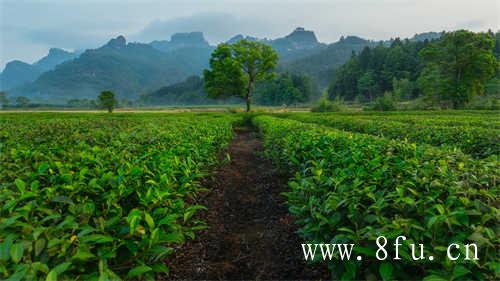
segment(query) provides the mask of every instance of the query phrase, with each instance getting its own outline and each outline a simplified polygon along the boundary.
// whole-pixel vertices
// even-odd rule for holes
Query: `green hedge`
[[[163,259],[188,238],[193,238],[196,231],[205,228],[204,223],[191,218],[196,211],[205,207],[186,203],[201,189],[196,181],[206,174],[206,168],[217,163],[217,154],[232,138],[232,119],[219,116],[215,118],[196,116],[138,115],[121,115],[71,114],[71,116],[26,114],[29,117],[5,118],[0,120],[0,279],[25,280],[106,280],[152,278],[155,273],[169,271]]]
[[[490,156],[498,157],[500,154],[500,130],[492,128],[477,127],[465,125],[461,126],[438,125],[432,119],[422,120],[417,123],[405,123],[396,121],[384,120],[370,120],[366,118],[322,114],[317,116],[309,114],[289,114],[285,117],[304,122],[315,123],[349,131],[357,132],[381,136],[394,139],[407,139],[412,142],[429,144],[435,146],[447,146],[461,149],[465,153],[477,158],[486,158]]]
[[[401,279],[412,280],[425,278],[432,280],[478,279],[500,279],[497,251],[500,245],[499,236],[498,184],[499,166],[497,161],[479,161],[457,152],[453,153],[425,146],[366,135],[325,128],[296,121],[265,116],[258,116],[252,121],[263,133],[267,155],[284,168],[294,172],[294,177],[289,181],[290,191],[286,193],[290,211],[301,225],[300,233],[309,243],[353,243],[358,245],[356,253],[364,256],[363,261],[336,261],[329,263],[333,278],[346,280],[361,279]],[[377,249],[375,239],[381,235],[387,237],[391,243],[398,235],[405,235],[408,239],[406,243],[424,244],[426,248],[425,256],[432,254],[436,259],[414,262],[409,256],[408,247],[400,247],[401,261],[378,261],[374,256]],[[480,261],[446,260],[446,247],[452,243],[478,243]],[[289,245],[296,248],[301,245]]]

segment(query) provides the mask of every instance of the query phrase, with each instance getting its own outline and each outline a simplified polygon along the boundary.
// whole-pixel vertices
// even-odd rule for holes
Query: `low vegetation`
[[[457,148],[470,155],[476,158],[485,158],[491,156],[498,156],[500,153],[500,144],[499,142],[500,130],[493,128],[494,124],[498,124],[498,119],[495,121],[488,121],[489,117],[475,118],[475,123],[471,123],[469,116],[458,117],[454,117],[453,121],[446,121],[446,117],[442,122],[439,117],[431,118],[417,118],[418,122],[401,122],[397,120],[408,120],[411,113],[398,113],[386,116],[382,119],[373,119],[367,114],[364,119],[358,116],[338,115],[314,115],[297,113],[285,115],[289,118],[305,122],[318,124],[332,127],[343,130],[375,135],[394,139],[405,140],[412,142],[429,144],[435,146],[444,146],[452,149]],[[479,127],[474,124],[479,124],[487,127]]]
[[[391,280],[395,279],[414,280],[494,279],[498,278],[496,251],[499,245],[496,230],[498,223],[498,159],[482,161],[475,160],[459,152],[452,152],[422,145],[338,130],[292,120],[266,116],[258,116],[252,120],[263,134],[267,155],[278,165],[295,175],[289,181],[290,191],[286,193],[290,212],[295,216],[301,228],[299,233],[309,243],[356,243],[355,254],[362,254],[365,258],[361,261],[341,261],[337,254],[328,265],[334,279],[345,280],[376,279]],[[376,237],[384,236],[390,241],[401,235],[408,237],[399,253],[404,259],[397,262],[376,260]],[[462,259],[452,262],[446,259],[446,249],[450,243],[470,243],[477,243],[480,255],[477,261],[469,261]],[[422,243],[426,248],[424,256],[435,255],[433,262],[427,259],[412,263],[408,243]]]
[[[105,280],[152,278],[159,272],[169,272],[163,260],[187,239],[193,239],[196,231],[205,227],[203,222],[193,219],[193,215],[205,206],[193,204],[192,199],[201,188],[197,180],[206,175],[207,169],[217,163],[217,153],[226,146],[233,134],[231,129],[234,117],[214,115],[210,116],[180,115],[116,115],[110,116],[91,114],[28,114],[26,115],[0,115],[0,258],[0,279],[25,280]]]

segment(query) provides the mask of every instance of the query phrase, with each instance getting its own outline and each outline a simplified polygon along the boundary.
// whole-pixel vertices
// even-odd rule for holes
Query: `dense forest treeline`
[[[419,98],[428,105],[459,108],[472,101],[473,97],[486,95],[497,99],[500,91],[500,76],[498,60],[500,56],[500,32],[475,33],[463,30],[445,33],[441,38],[433,40],[415,41],[395,39],[388,47],[381,44],[374,47],[365,47],[359,54],[353,53],[351,58],[336,71],[328,89],[328,95],[330,99],[340,98],[347,101],[372,102],[381,98],[390,98],[396,101],[403,101]]]
[[[284,73],[280,73],[270,79],[257,84],[254,95],[254,102],[261,105],[278,106],[284,106],[302,104],[315,100],[319,97],[320,91],[313,79],[307,75]],[[152,106],[162,104],[179,105],[200,104],[243,103],[243,99],[235,97],[229,97],[225,99],[214,99],[207,96],[203,79],[197,76],[191,76],[182,82],[161,88],[158,90],[141,96],[139,103],[148,106]]]

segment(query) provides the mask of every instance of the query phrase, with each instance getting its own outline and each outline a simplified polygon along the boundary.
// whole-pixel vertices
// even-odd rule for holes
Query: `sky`
[[[15,59],[32,63],[47,54],[49,48],[56,47],[70,50],[94,48],[104,44],[111,38],[123,34],[128,41],[149,42],[153,40],[168,40],[172,34],[179,32],[202,31],[209,42],[215,44],[224,41],[237,34],[241,34],[263,38],[275,38],[285,36],[298,26],[314,31],[320,42],[331,43],[336,41],[343,35],[356,35],[367,39],[382,40],[397,37],[405,38],[421,32],[466,29],[475,31],[500,30],[500,1],[496,0],[299,0],[293,0],[177,0],[99,0],[0,0],[0,70],[8,62]]]

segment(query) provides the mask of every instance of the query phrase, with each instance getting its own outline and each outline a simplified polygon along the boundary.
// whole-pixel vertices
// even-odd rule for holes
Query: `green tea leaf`
[[[50,271],[46,277],[45,281],[57,281],[58,277],[58,274],[57,273],[54,269]]]
[[[379,268],[379,272],[381,276],[384,281],[389,280],[392,278],[393,271],[393,267],[391,263],[385,262],[381,264]]]
[[[19,178],[15,180],[15,184],[17,188],[18,188],[22,195],[25,192],[26,186],[25,182]]]
[[[145,220],[149,227],[149,229],[154,229],[155,225],[154,220],[148,212],[144,212],[145,218]]]
[[[424,281],[446,281],[449,279],[440,276],[434,275],[428,275],[430,276],[426,276],[423,280]]]
[[[22,258],[23,256],[24,248],[22,243],[15,243],[17,244],[13,244],[10,249],[10,255],[13,262],[17,264]]]
[[[140,276],[147,272],[152,271],[152,268],[148,266],[144,265],[140,265],[133,268],[128,272],[127,276],[128,278]]]

